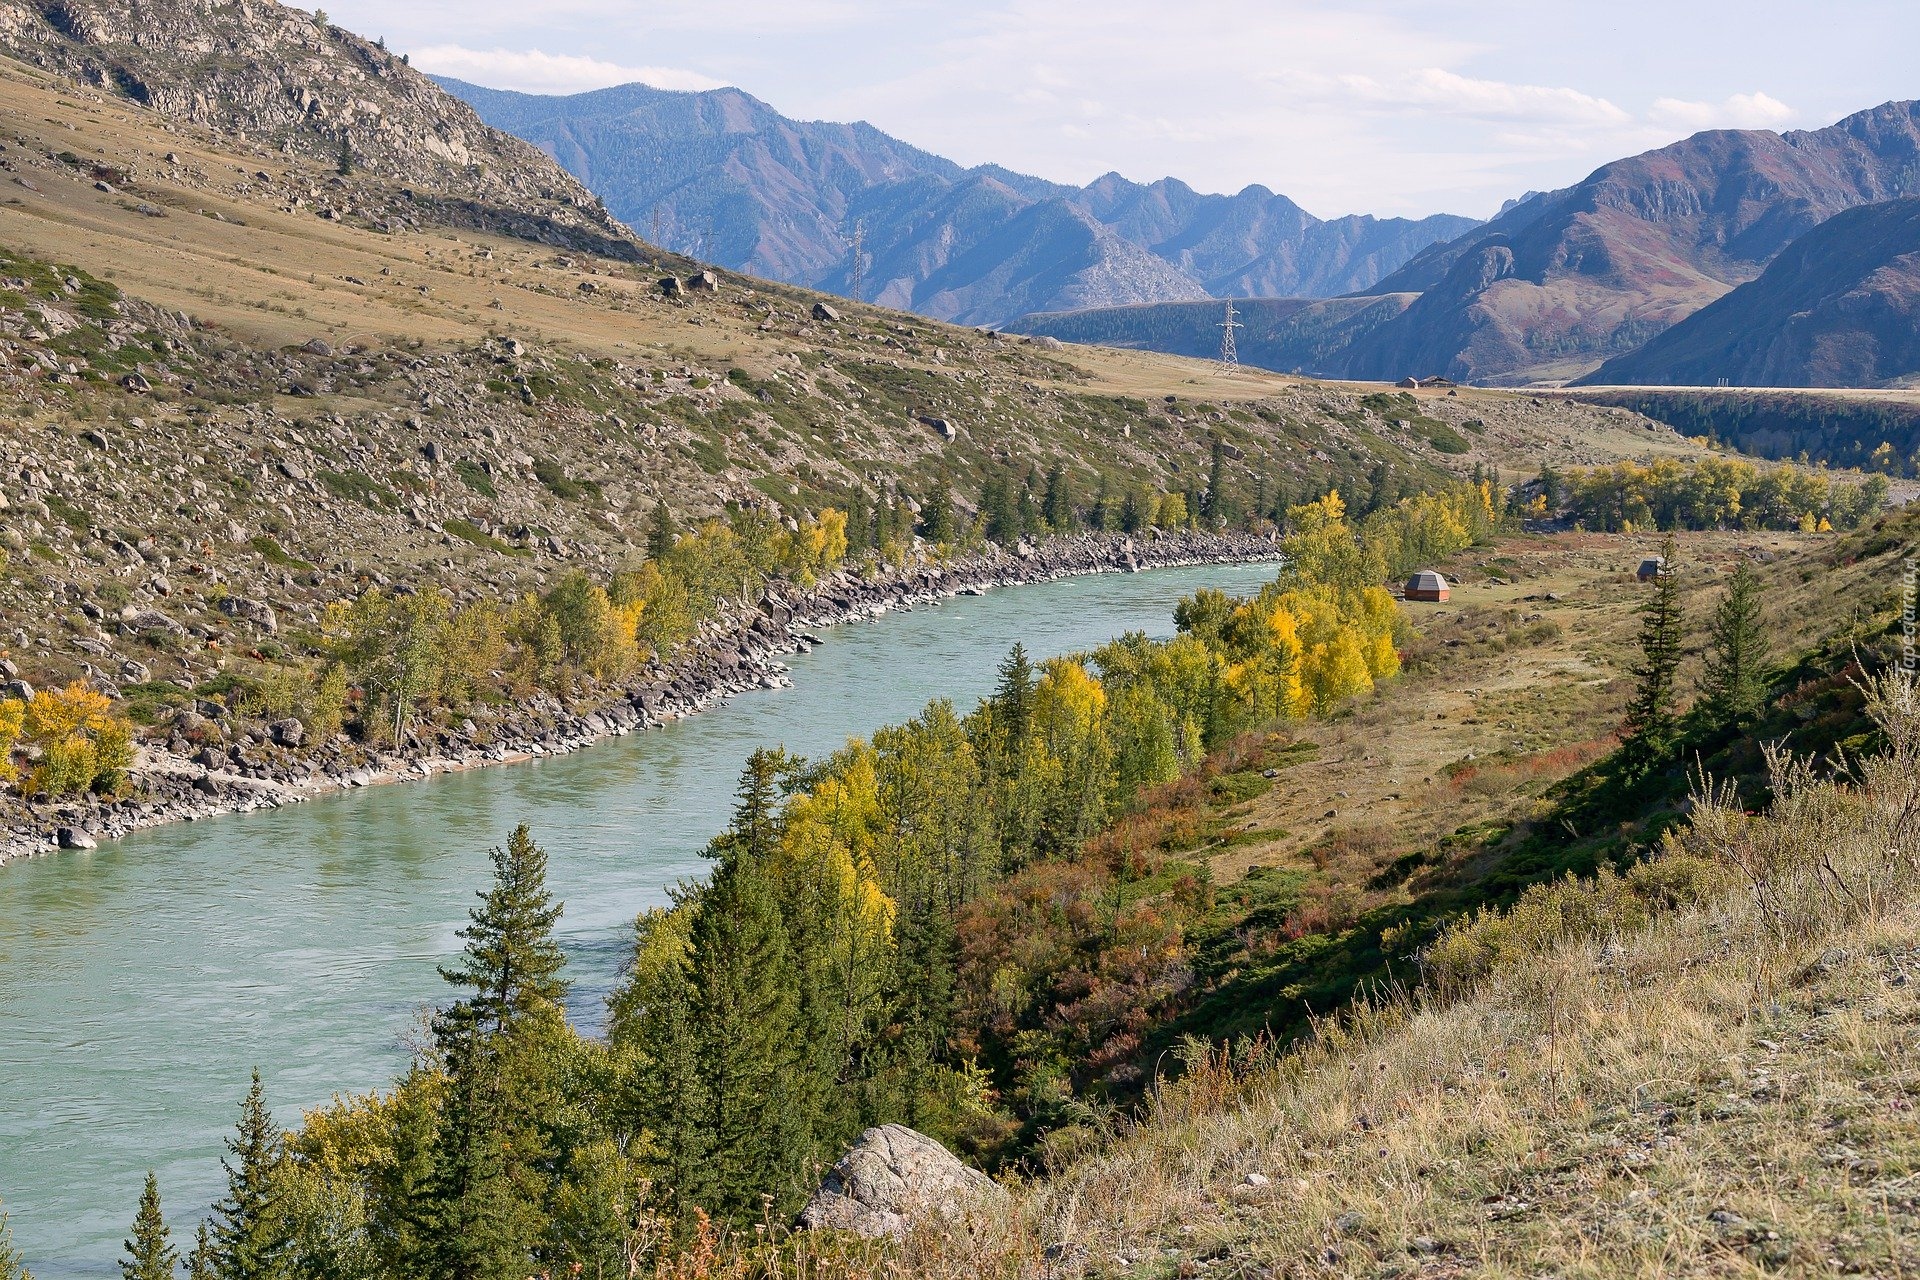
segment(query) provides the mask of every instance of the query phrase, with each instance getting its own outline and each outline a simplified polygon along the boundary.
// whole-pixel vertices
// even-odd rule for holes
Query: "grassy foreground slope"
[[[1479,864],[1435,868],[1417,894],[1443,900],[1463,883],[1498,881],[1502,864],[1546,841],[1581,878],[1546,886],[1556,867],[1532,865],[1533,890],[1482,896],[1502,910],[1453,917],[1399,976],[1341,1010],[1324,1003],[1300,1043],[1259,1036],[1173,1045],[1144,1114],[1128,1120],[1085,1116],[1102,1138],[1024,1188],[1020,1217],[959,1232],[933,1226],[899,1260],[903,1274],[1287,1275],[1570,1275],[1904,1274],[1920,1263],[1920,1120],[1915,1117],[1915,955],[1920,948],[1920,705],[1910,676],[1899,678],[1899,567],[1920,526],[1909,512],[1856,537],[1779,562],[1773,617],[1831,634],[1815,651],[1775,669],[1769,705],[1749,729],[1712,746],[1713,731],[1696,731],[1688,755],[1716,784],[1688,781],[1681,761],[1650,776],[1616,826],[1577,828],[1595,809],[1586,771],[1533,802],[1532,834],[1467,849]]]

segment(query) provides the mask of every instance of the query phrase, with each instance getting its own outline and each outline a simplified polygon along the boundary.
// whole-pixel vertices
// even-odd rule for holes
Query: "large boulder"
[[[927,1216],[961,1213],[971,1203],[1008,1200],[1007,1192],[981,1172],[966,1165],[935,1140],[903,1125],[890,1124],[868,1129],[829,1172],[800,1215],[800,1225],[809,1229],[840,1229],[870,1238],[901,1237]]]

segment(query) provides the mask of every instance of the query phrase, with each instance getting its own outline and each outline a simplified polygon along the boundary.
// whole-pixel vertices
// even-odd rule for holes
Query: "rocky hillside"
[[[433,220],[500,229],[607,251],[631,239],[595,197],[536,149],[489,126],[396,55],[315,15],[266,0],[212,6],[198,0],[51,0],[0,4],[0,52],[143,107],[168,120],[198,125],[263,149],[284,161],[295,158],[405,187],[392,196],[402,206],[433,204]]]
[[[1083,188],[1050,183],[991,166],[967,169],[889,137],[868,125],[797,122],[735,88],[686,94],[630,85],[565,97],[519,95],[443,79],[490,123],[537,143],[605,198],[615,213],[646,230],[658,219],[662,242],[757,275],[849,294],[852,232],[856,221],[865,226],[865,298],[887,305],[967,323],[1002,323],[1026,312],[1217,296],[1284,295],[1325,296],[1367,289],[1419,250],[1473,226],[1469,219],[1441,215],[1417,221],[1354,216],[1324,222],[1261,186],[1232,195],[1201,195],[1173,178],[1141,186],[1112,173]]]
[[[1744,284],[1629,354],[1612,359],[1583,381],[1597,385],[1716,385],[1722,380],[1741,387],[1873,387],[1920,373],[1920,197],[1864,206],[1838,214],[1794,242],[1755,280]]]

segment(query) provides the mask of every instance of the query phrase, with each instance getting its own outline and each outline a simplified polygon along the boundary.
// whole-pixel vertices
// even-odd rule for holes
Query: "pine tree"
[[[782,918],[766,868],[760,860],[735,853],[722,859],[701,900],[691,934],[691,990],[688,1010],[707,1118],[708,1156],[682,1198],[740,1224],[759,1216],[761,1194],[772,1195],[781,1213],[795,1207],[812,1150],[813,1116],[805,1112],[795,1078],[799,1026],[795,977]]]
[[[1631,672],[1636,680],[1636,691],[1625,716],[1626,739],[1622,748],[1624,772],[1630,779],[1641,776],[1663,757],[1673,742],[1676,722],[1675,708],[1677,675],[1683,644],[1681,607],[1673,536],[1669,533],[1662,550],[1662,564],[1651,596],[1641,608],[1640,659]]]
[[[1129,534],[1139,533],[1150,519],[1150,515],[1138,489],[1130,488],[1124,496],[1119,519],[1120,529]]]
[[[24,1256],[13,1246],[7,1213],[0,1211],[0,1280],[32,1280],[31,1273],[26,1269]]]
[[[546,855],[523,825],[515,829],[504,847],[491,851],[495,879],[459,935],[466,943],[461,963],[440,972],[450,984],[473,992],[435,1017],[434,1032],[445,1079],[426,1189],[424,1270],[446,1280],[517,1280],[528,1273],[531,1252],[542,1228],[539,1167],[551,1148],[542,1127],[551,1118],[552,1100],[545,1077],[547,1049],[566,1030],[559,1006],[566,993],[563,956],[552,932],[563,910],[545,886]]]
[[[1226,453],[1224,441],[1216,436],[1212,442],[1209,472],[1203,508],[1203,513],[1211,526],[1218,528],[1229,522],[1231,503],[1227,491]]]
[[[646,541],[648,558],[657,562],[664,560],[673,549],[677,538],[677,534],[672,514],[664,501],[658,501],[651,513]]]
[[[173,1280],[179,1260],[178,1254],[169,1241],[169,1232],[162,1215],[157,1178],[149,1170],[132,1227],[132,1238],[123,1243],[127,1256],[119,1265],[125,1280]]]
[[[1095,532],[1106,532],[1113,526],[1114,521],[1107,477],[1103,473],[1099,479],[1097,490],[1088,508],[1088,524]]]
[[[1047,526],[1054,534],[1069,534],[1075,532],[1078,526],[1070,480],[1061,464],[1056,463],[1047,473],[1042,512]]]
[[[552,934],[563,907],[553,900],[545,881],[547,857],[523,824],[513,831],[505,847],[490,851],[495,871],[493,887],[481,896],[482,904],[470,911],[470,924],[458,934],[467,943],[461,964],[440,971],[449,984],[474,990],[470,1003],[484,1031],[498,1034],[539,1006],[558,1006],[568,987],[561,975],[565,960]]]
[[[849,495],[846,505],[846,522],[845,529],[847,545],[845,554],[848,560],[858,562],[872,546],[871,513],[864,491],[856,488]]]
[[[920,532],[928,541],[937,543],[953,541],[955,536],[952,499],[949,484],[942,478],[937,480],[930,486],[920,514]]]
[[[207,1221],[203,1221],[196,1227],[195,1244],[187,1259],[187,1270],[188,1280],[215,1280],[216,1273],[213,1262],[213,1248]]]
[[[283,1255],[287,1242],[276,1177],[285,1155],[284,1139],[267,1108],[260,1074],[257,1068],[253,1071],[250,1091],[243,1102],[236,1134],[226,1140],[229,1154],[222,1162],[229,1182],[226,1196],[216,1203],[207,1237],[196,1246],[197,1263],[219,1280],[263,1280],[283,1274]]]
[[[1761,615],[1761,582],[1749,564],[1743,562],[1734,573],[1726,595],[1716,610],[1711,628],[1704,677],[1704,705],[1721,724],[1731,727],[1759,708],[1767,690],[1763,674],[1768,646]]]
[[[1030,468],[1023,481],[1014,485],[1018,520],[1018,527],[1022,537],[1035,537],[1043,533],[1039,504],[1036,500],[1036,490],[1039,486],[1040,477],[1037,467]]]
[[[988,539],[1002,546],[1011,547],[1018,541],[1020,533],[1018,512],[1013,501],[1010,481],[1004,474],[995,473],[989,475],[983,483],[980,502],[980,510],[986,521],[985,534]]]
[[[999,680],[992,702],[996,715],[1006,732],[1009,749],[1017,754],[1018,745],[1026,736],[1034,705],[1035,679],[1033,666],[1022,643],[1016,642],[998,669]]]

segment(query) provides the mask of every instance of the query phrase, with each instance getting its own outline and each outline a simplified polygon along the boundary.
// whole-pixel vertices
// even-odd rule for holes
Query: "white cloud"
[[[1712,129],[1776,129],[1793,121],[1797,113],[1790,107],[1763,92],[1732,95],[1720,103],[1699,102],[1663,97],[1653,102],[1649,115],[1656,124],[1693,131]]]
[[[489,87],[541,94],[566,94],[637,82],[661,89],[697,91],[723,87],[723,82],[690,70],[652,66],[629,66],[587,56],[549,54],[541,51],[477,50],[455,45],[436,45],[412,52],[412,64],[429,73],[444,75]]]
[[[1396,107],[1416,107],[1474,119],[1544,121],[1613,125],[1629,121],[1628,113],[1607,99],[1569,88],[1515,83],[1469,77],[1435,67],[1423,67],[1406,76],[1387,83],[1367,75],[1338,76],[1337,83],[1353,97],[1365,102]]]

